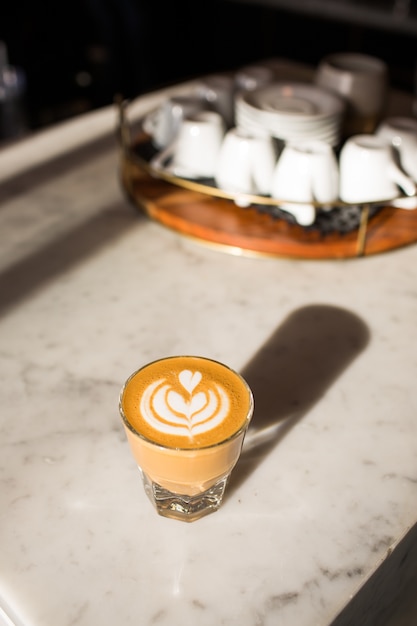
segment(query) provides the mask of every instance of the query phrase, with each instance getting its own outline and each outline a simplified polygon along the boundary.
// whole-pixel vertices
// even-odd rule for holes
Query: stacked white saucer
[[[237,126],[255,134],[268,134],[283,141],[314,140],[323,141],[333,146],[339,145],[342,125],[346,103],[337,95],[325,89],[310,83],[296,82],[276,82],[269,85],[237,95],[235,103],[235,121]]]

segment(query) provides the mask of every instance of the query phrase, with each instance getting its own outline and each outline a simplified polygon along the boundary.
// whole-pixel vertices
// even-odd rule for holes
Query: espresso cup
[[[176,135],[183,119],[200,111],[204,108],[205,104],[199,97],[193,96],[176,96],[167,99],[158,107],[145,116],[143,123],[143,129],[152,137],[152,142],[157,148],[161,149],[170,144]]]
[[[345,137],[355,134],[373,132],[383,115],[386,103],[388,88],[388,67],[384,61],[375,57],[358,53],[342,52],[328,55],[319,62],[315,76],[315,83],[319,86],[335,92],[344,98],[347,106],[344,123],[344,133]]]
[[[339,167],[335,152],[330,144],[322,141],[311,141],[301,144],[304,151],[308,152],[310,156],[311,177],[311,186],[313,199],[323,205],[331,205],[323,208],[332,208],[332,203],[337,200],[339,187]]]
[[[417,120],[409,117],[391,117],[382,121],[377,129],[376,134],[381,137],[387,139],[391,144],[398,155],[401,165],[405,172],[409,174],[417,182]]]
[[[349,138],[342,147],[339,160],[340,176],[340,185],[339,194],[341,199],[346,202],[352,203],[375,202],[393,199],[400,195],[400,189],[408,196],[413,196],[416,191],[416,186],[412,178],[405,174],[397,163],[392,146],[385,138],[369,134],[361,134]]]
[[[141,473],[145,491],[159,515],[191,523],[216,510],[220,507],[229,477],[240,455],[244,438],[252,416],[254,406],[252,392],[244,379],[224,364],[206,358],[194,356],[174,356],[152,362],[133,373],[122,388],[119,401],[119,408],[127,439],[134,459]]]
[[[316,218],[317,206],[313,202],[331,205],[338,197],[339,177],[338,163],[333,149],[329,144],[319,141],[289,142],[284,148],[277,162],[271,181],[270,192],[272,197],[284,201],[279,203],[280,207],[293,215],[299,224],[306,226],[312,224]]]
[[[201,79],[197,88],[197,93],[202,100],[206,103],[206,106],[217,112],[222,116],[227,127],[232,127],[234,123],[234,77],[224,74],[213,74]]]
[[[219,154],[215,175],[215,180],[218,187],[228,192],[248,194],[269,194],[270,182],[276,161],[277,155],[273,141],[270,136],[255,136],[242,129],[232,128],[225,134]]]
[[[156,169],[162,169],[174,175],[193,179],[214,177],[219,153],[225,132],[225,125],[222,117],[216,112],[203,110],[191,117],[185,118],[180,125],[177,135],[171,143],[155,157],[151,161],[150,165]]]

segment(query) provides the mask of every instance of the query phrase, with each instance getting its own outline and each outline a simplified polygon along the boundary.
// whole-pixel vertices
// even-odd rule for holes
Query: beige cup
[[[242,67],[237,72],[235,76],[235,88],[237,92],[248,91],[252,91],[269,84],[273,82],[275,76],[272,69],[263,65],[254,64]]]
[[[319,86],[337,93],[345,99],[347,106],[344,125],[344,135],[349,136],[355,134],[373,132],[377,126],[384,113],[388,89],[388,68],[384,61],[378,58],[367,55],[356,53],[341,52],[328,55],[319,62],[315,77],[315,83]]]

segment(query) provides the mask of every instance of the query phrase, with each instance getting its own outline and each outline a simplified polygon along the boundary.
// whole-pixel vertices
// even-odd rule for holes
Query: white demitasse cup
[[[301,142],[288,143],[284,148],[278,160],[271,180],[270,193],[273,198],[290,202],[280,202],[278,206],[293,214],[299,224],[307,226],[313,223],[316,217],[317,207],[311,203],[315,201],[326,205],[336,200],[338,196],[339,175],[337,159],[331,146],[322,141],[307,141]]]
[[[218,157],[225,132],[225,126],[222,116],[216,112],[203,110],[193,116],[183,119],[175,139],[150,162],[154,168],[164,170],[177,176],[194,179],[201,178],[214,178]]]
[[[400,196],[400,189],[408,196],[413,196],[416,191],[415,183],[397,164],[392,146],[385,138],[369,134],[361,134],[349,138],[342,147],[339,160],[340,176],[340,185],[339,194],[341,199],[346,202],[353,203],[374,202],[392,199]]]
[[[417,120],[410,117],[391,117],[382,121],[376,132],[377,135],[386,139],[391,143],[394,149],[398,154],[400,163],[405,172],[411,176],[417,182]]]
[[[355,134],[373,132],[382,116],[385,108],[389,83],[388,76],[388,67],[384,61],[376,57],[358,53],[345,52],[331,54],[323,58],[318,65],[315,76],[315,83],[319,86],[335,92],[345,99],[347,106],[344,127],[345,135],[349,136]]]
[[[324,205],[330,205],[338,199],[339,183],[339,168],[337,159],[334,151],[331,145],[322,141],[310,141],[298,145],[310,154],[310,162],[312,179],[311,180],[313,199],[318,202]]]
[[[227,127],[232,127],[234,123],[234,77],[224,74],[213,74],[201,79],[197,91],[198,94],[206,104],[213,110],[217,112],[222,116]]]
[[[255,136],[242,129],[232,128],[225,134],[219,154],[215,175],[215,180],[218,187],[228,192],[248,194],[269,194],[270,182],[277,158],[274,142],[270,136]]]
[[[177,96],[169,98],[163,102],[160,106],[146,115],[143,121],[143,128],[152,138],[152,142],[157,148],[161,149],[170,144],[176,135],[183,119],[200,111],[205,107],[205,103],[200,97],[189,95],[191,96]]]

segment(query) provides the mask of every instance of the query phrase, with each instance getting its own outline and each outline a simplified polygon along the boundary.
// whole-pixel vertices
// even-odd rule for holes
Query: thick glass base
[[[171,492],[154,482],[143,472],[141,472],[145,491],[158,513],[162,516],[187,522],[193,522],[208,514],[215,512],[221,505],[226,485],[228,480],[228,476],[224,477],[204,492],[191,496]]]

